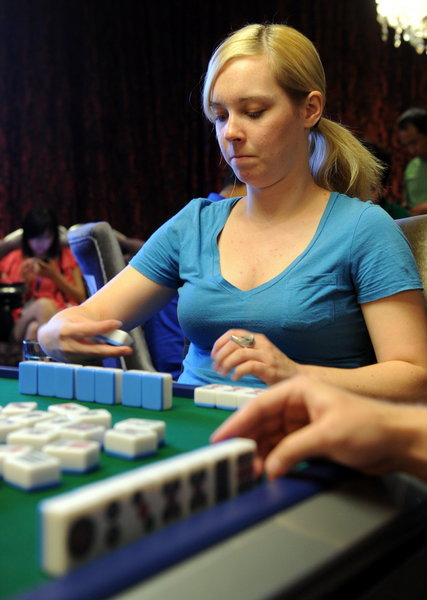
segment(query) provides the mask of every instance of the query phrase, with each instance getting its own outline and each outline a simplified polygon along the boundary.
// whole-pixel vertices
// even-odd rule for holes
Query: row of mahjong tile
[[[118,421],[111,429],[111,414],[105,409],[91,410],[87,407],[71,403],[58,404],[49,406],[48,411],[38,410],[36,402],[16,402],[7,404],[0,413],[0,472],[5,482],[25,490],[32,490],[59,485],[62,472],[86,473],[98,467],[101,449],[110,454],[127,459],[141,458],[155,454],[159,445],[164,444],[166,426],[165,421],[135,418]]]
[[[86,402],[95,402],[109,405],[121,403],[126,406],[139,407],[151,410],[169,410],[172,406],[172,377],[170,373],[149,372],[137,370],[124,371],[116,368],[94,367],[63,363],[36,361],[24,361],[19,363],[18,378],[19,392],[28,395],[39,395]]]
[[[234,386],[222,384],[210,384],[195,388],[194,393],[194,404],[197,406],[214,408],[214,407],[227,410],[235,410],[241,407],[263,391],[263,388],[257,388],[241,386]]]
[[[235,438],[219,443],[201,448],[95,482],[41,502],[39,506],[40,539],[39,544],[42,569],[50,575],[61,575],[118,547],[128,544],[150,533],[235,496],[251,488],[256,482],[254,469],[255,441],[247,439]]]

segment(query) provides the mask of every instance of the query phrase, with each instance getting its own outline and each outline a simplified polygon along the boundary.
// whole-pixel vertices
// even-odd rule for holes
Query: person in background
[[[24,306],[13,311],[14,323],[12,333],[13,339],[18,342],[24,339],[35,339],[39,326],[47,321],[57,312],[69,306],[77,305],[85,299],[86,293],[81,272],[70,249],[60,245],[58,222],[55,215],[49,208],[33,208],[26,214],[22,226],[23,230],[21,243],[22,247],[11,251],[0,260],[1,282],[25,282],[26,289]]]
[[[384,166],[379,187],[374,192],[372,199],[372,201],[382,207],[393,219],[397,219],[409,217],[410,215],[409,211],[403,206],[387,200],[385,194],[389,184],[391,169],[391,157],[385,148],[369,140],[362,140],[364,145]]]
[[[295,377],[260,394],[234,414],[211,435],[211,442],[217,442],[238,436],[254,439],[257,443],[256,469],[260,475],[264,471],[270,480],[288,472],[300,461],[316,458],[328,459],[373,475],[384,474],[390,472],[406,472],[427,481],[427,407],[401,405],[360,396],[306,377]],[[427,389],[424,397],[427,401]]]
[[[413,402],[423,397],[427,384],[427,326],[421,282],[409,244],[397,224],[381,208],[357,198],[367,198],[377,186],[381,168],[376,159],[347,129],[323,116],[326,81],[322,64],[313,43],[289,26],[253,24],[234,32],[213,52],[205,79],[203,95],[204,112],[213,124],[223,157],[246,187],[246,196],[212,202],[205,198],[194,199],[150,237],[127,267],[81,306],[65,309],[40,328],[38,337],[45,351],[57,359],[78,362],[84,356],[131,354],[132,348],[93,344],[90,338],[119,326],[127,330],[147,320],[179,292],[178,315],[184,334],[190,343],[178,382],[194,385],[221,383],[265,387],[299,374],[308,374],[355,392]]]
[[[407,165],[404,172],[404,201],[407,205],[412,216],[427,214],[427,110],[419,108],[410,108],[401,114],[397,122],[399,141],[408,151],[413,157]]]

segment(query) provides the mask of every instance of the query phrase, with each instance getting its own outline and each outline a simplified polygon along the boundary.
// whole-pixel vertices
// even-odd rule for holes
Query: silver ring
[[[230,337],[232,341],[239,345],[243,347],[253,347],[255,343],[254,335],[250,333],[243,336],[239,336],[231,335]]]

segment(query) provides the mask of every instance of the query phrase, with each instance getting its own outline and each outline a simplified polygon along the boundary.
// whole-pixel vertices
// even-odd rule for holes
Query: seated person
[[[26,287],[23,307],[12,311],[13,321],[12,336],[14,341],[20,342],[24,339],[35,339],[40,325],[46,322],[59,310],[81,303],[86,296],[82,275],[75,259],[70,249],[60,245],[57,219],[49,208],[34,208],[24,217],[21,248],[13,250],[0,259],[0,273],[1,281],[11,283],[24,282]]]
[[[286,473],[300,461],[316,458],[325,458],[373,475],[403,471],[427,481],[427,407],[399,405],[360,396],[306,377],[296,377],[272,387],[258,396],[233,415],[213,433],[210,441],[217,442],[237,436],[254,439],[258,445],[256,467],[259,475],[265,471],[270,480]]]
[[[379,205],[394,219],[406,218],[410,216],[409,211],[401,205],[387,200],[385,196],[390,177],[391,169],[391,156],[384,148],[377,144],[368,140],[363,141],[363,143],[368,150],[381,162],[384,168],[382,174],[379,188],[375,192],[372,200],[374,203]]]
[[[40,329],[38,337],[46,353],[59,360],[79,361],[84,357],[129,355],[133,349],[91,343],[90,338],[116,327],[128,330],[148,320],[179,293],[178,316],[185,335],[190,341],[179,382],[192,385],[219,383],[266,387],[298,374],[307,374],[354,392],[410,402],[424,397],[427,384],[427,326],[422,285],[409,244],[398,225],[379,207],[364,201],[378,185],[379,163],[348,130],[323,115],[325,83],[319,55],[309,39],[288,26],[278,25],[250,25],[229,36],[216,50],[209,64],[203,91],[204,112],[214,125],[221,152],[240,180],[246,182],[246,195],[216,202],[201,198],[191,201],[151,236],[126,268],[82,305],[63,310]],[[284,48],[292,48],[292,60],[281,52]]]

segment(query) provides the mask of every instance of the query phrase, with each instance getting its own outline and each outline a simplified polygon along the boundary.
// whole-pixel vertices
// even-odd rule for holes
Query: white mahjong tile
[[[190,515],[213,506],[215,502],[214,469],[214,464],[215,452],[212,451],[213,446],[208,446],[193,452],[188,452],[179,456],[180,463],[184,465],[185,475],[183,478],[183,501],[185,514]]]
[[[107,429],[111,428],[112,420],[112,415],[108,410],[104,409],[91,409],[75,418],[77,422],[89,423],[101,425]]]
[[[54,457],[45,454],[39,451],[35,450],[26,454],[6,458],[3,463],[3,475],[4,481],[25,490],[30,490],[39,489],[56,485],[60,482],[60,461]]]
[[[35,410],[26,412],[12,416],[15,420],[21,424],[21,427],[29,427],[33,426],[37,423],[47,420],[49,420],[52,418],[52,414],[47,411],[41,410]]]
[[[215,407],[218,405],[218,399],[220,394],[233,390],[234,386],[232,386],[225,384],[210,384],[205,386],[196,387],[194,391],[194,402],[196,406]]]
[[[165,443],[166,427],[166,422],[161,420],[154,419],[136,418],[130,418],[120,421],[116,422],[113,429],[125,429],[129,427],[146,429],[147,428],[151,429],[156,432],[158,440],[159,445]]]
[[[154,526],[158,525],[156,493],[158,486],[155,469],[138,468],[112,477],[77,488],[71,492],[56,496],[42,502],[39,507],[41,540],[41,566],[46,573],[56,576],[64,574],[74,568],[111,551],[112,547],[118,547],[143,536]]]
[[[10,456],[15,456],[25,454],[35,449],[32,446],[19,444],[12,444],[2,443],[0,446],[0,476],[3,472],[3,465],[4,459]]]
[[[236,396],[237,404],[237,408],[240,408],[246,404],[254,398],[266,390],[263,388],[241,387],[239,391]]]
[[[62,427],[58,431],[62,439],[94,440],[99,442],[102,446],[104,442],[104,438],[106,430],[103,426],[96,424],[82,422],[78,422]]]
[[[132,427],[128,427],[123,429],[110,429],[106,431],[104,439],[104,452],[126,458],[138,458],[151,455],[156,453],[158,444],[156,432],[151,429],[145,429]]]
[[[181,457],[174,457],[159,464],[159,468],[157,470],[157,474],[160,480],[159,495],[159,503],[158,507],[160,523],[162,527],[186,517],[190,514],[189,508],[186,502],[188,495],[186,491],[186,482],[188,471],[186,461],[181,459]]]
[[[215,401],[215,407],[228,410],[234,410],[238,408],[239,404],[239,399],[244,392],[246,388],[242,386],[225,386],[222,388],[217,390]]]
[[[89,408],[73,402],[69,402],[67,403],[63,403],[53,404],[49,405],[48,410],[56,414],[69,417],[81,415],[89,411]]]
[[[30,427],[24,428],[12,432],[7,435],[7,444],[28,444],[39,450],[41,450],[43,446],[59,437],[58,430],[45,430],[37,429],[34,427]]]
[[[83,473],[94,469],[99,465],[100,455],[100,446],[99,442],[91,440],[81,440],[59,439],[45,445],[42,451],[59,459],[61,464],[61,470],[67,472],[72,472]]]
[[[65,416],[59,415],[54,414],[56,413],[49,413],[53,416],[49,419],[45,420],[35,423],[34,428],[44,430],[49,430],[60,429],[66,426],[74,424],[78,422],[77,418],[69,418]]]
[[[14,415],[25,413],[36,410],[37,408],[37,402],[31,401],[26,402],[11,402],[4,406],[3,411],[3,415],[13,416]]]
[[[14,417],[7,417],[0,416],[0,443],[6,442],[7,435],[12,432],[23,427],[23,424]]]

